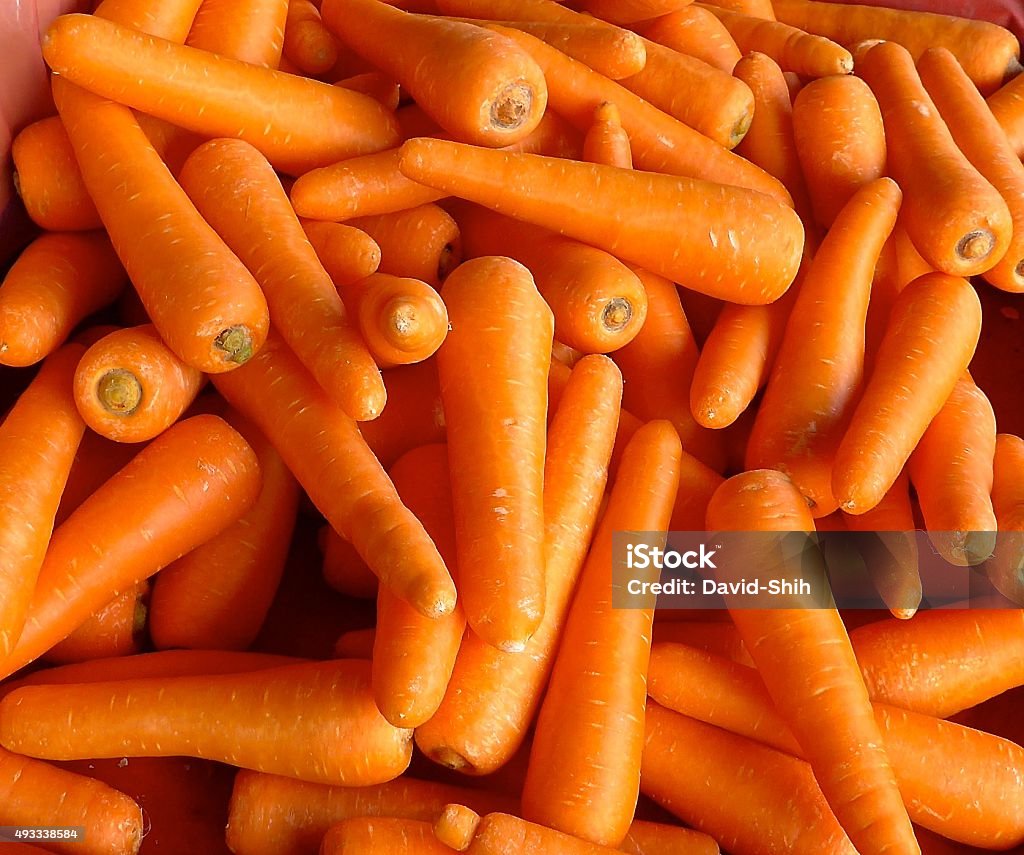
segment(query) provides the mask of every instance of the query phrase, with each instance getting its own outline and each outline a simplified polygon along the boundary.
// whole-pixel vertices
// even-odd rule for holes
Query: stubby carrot
[[[11,750],[52,759],[133,756],[194,756],[322,783],[358,786],[382,783],[404,772],[411,758],[411,731],[391,727],[376,709],[370,689],[370,664],[355,659],[299,664],[241,674],[190,676],[163,679],[89,683],[75,686],[31,686],[12,691],[0,704],[0,742]]]
[[[150,587],[148,581],[144,580],[117,596],[90,616],[87,620],[66,638],[47,651],[43,658],[49,663],[66,664],[83,662],[103,658],[129,656],[141,650],[147,623],[148,611],[144,601],[148,596]]]
[[[621,398],[621,378],[613,363],[603,357],[590,355],[581,359],[569,376],[548,431],[548,445],[545,462],[544,513],[545,602],[542,622],[521,653],[501,652],[469,631],[463,640],[447,692],[435,715],[416,730],[417,746],[434,761],[469,774],[489,774],[505,764],[521,746],[541,699],[575,584],[586,553],[604,491]]]
[[[247,63],[277,68],[282,54],[285,25],[289,3],[285,0],[203,0],[185,42],[189,46],[222,54]]]
[[[339,53],[339,46],[336,38],[323,23],[318,6],[309,0],[289,0],[284,32],[283,55],[299,72],[311,77],[321,75],[331,70],[338,63]]]
[[[74,379],[75,402],[82,417],[90,428],[106,438],[120,442],[145,442],[169,428],[194,401],[205,379],[200,371],[182,362],[166,345],[151,324],[143,326],[116,330],[88,348],[76,368]]]
[[[635,25],[638,32],[648,39],[684,54],[691,55],[729,74],[742,55],[730,33],[711,11],[692,5],[666,15]]]
[[[234,137],[250,141],[281,170],[295,174],[348,157],[384,149],[398,142],[393,116],[371,97],[338,87],[175,44],[103,20],[95,16],[67,15],[59,17],[44,36],[44,55],[49,65],[70,83],[204,135]]]
[[[347,596],[359,599],[374,599],[378,592],[378,580],[350,543],[342,538],[329,525],[322,528],[317,539],[323,556],[322,572],[325,580],[331,587]]]
[[[369,276],[378,270],[381,260],[381,247],[365,232],[357,228],[341,223],[301,220],[302,226],[322,265],[331,278],[335,286],[339,288]]]
[[[8,271],[0,287],[0,365],[22,367],[34,364],[58,348],[78,323],[89,315],[113,302],[126,284],[125,273],[106,236],[98,231],[79,234],[44,233],[26,247]]]
[[[72,386],[75,367],[85,349],[80,344],[68,344],[50,357],[0,425],[0,504],[4,509],[0,524],[0,656],[8,657],[21,636],[45,554],[48,548],[60,499],[84,432],[84,424],[75,407]]]
[[[514,815],[494,812],[482,817],[464,805],[448,805],[434,823],[433,831],[436,838],[447,842],[449,847],[453,847],[470,855],[513,855],[519,851],[544,852],[552,855],[613,855],[615,849],[583,840],[549,827],[531,822]]]
[[[981,328],[981,307],[976,292],[966,280],[934,272],[918,278],[901,292],[893,306],[889,322],[875,359],[875,366],[833,460],[832,491],[841,508],[848,513],[861,513],[874,507],[890,488],[934,416],[940,411],[973,356]]]
[[[522,799],[524,817],[596,843],[616,846],[625,837],[634,814],[639,788],[647,668],[653,607],[616,608],[613,602],[613,532],[618,531],[645,532],[655,546],[667,529],[679,477],[680,443],[670,423],[658,420],[642,426],[628,443],[612,487],[611,495],[587,559],[566,622],[548,689],[539,713]]]
[[[589,162],[628,167],[632,167],[632,153],[628,135],[621,123],[621,115],[613,102],[605,102],[595,107],[593,121],[585,134],[582,157]]]
[[[994,474],[991,498],[998,525],[998,532],[994,559],[987,572],[994,585],[1005,595],[1019,602],[1020,593],[1024,585],[1024,528],[1024,495],[1022,475],[1024,471],[1024,440],[1013,434],[997,434],[994,461]]]
[[[462,259],[459,227],[450,214],[438,206],[430,203],[404,211],[350,220],[346,224],[363,231],[379,246],[381,254],[380,272],[397,276],[419,279],[437,288]]]
[[[380,377],[331,280],[307,238],[271,165],[253,146],[241,140],[222,139],[205,143],[190,156],[178,179],[203,216],[254,274],[265,294],[274,326],[330,397],[350,416],[358,420],[375,418],[383,408],[387,396]]]

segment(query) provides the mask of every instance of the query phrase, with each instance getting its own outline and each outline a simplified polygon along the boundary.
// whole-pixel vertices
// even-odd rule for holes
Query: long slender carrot
[[[1013,77],[987,97],[987,103],[993,115],[999,123],[1011,146],[1018,154],[1024,153],[1024,104],[1024,78],[1019,75]]]
[[[840,212],[803,277],[764,396],[758,408],[745,458],[748,469],[773,468],[785,472],[805,497],[815,517],[826,516],[839,508],[831,486],[834,457],[855,409],[863,377],[865,323],[874,269],[883,246],[895,224],[902,196],[896,182],[883,177],[859,189]]]
[[[280,169],[296,174],[346,157],[382,150],[397,143],[397,132],[392,115],[370,96],[171,43],[89,15],[67,15],[59,17],[44,36],[44,55],[51,67],[69,82],[204,135],[242,138],[252,143]]]
[[[285,0],[203,0],[185,42],[189,46],[225,55],[244,62],[276,69],[282,56],[285,25],[289,3]]]
[[[115,594],[135,584],[220,532],[243,514],[256,498],[260,480],[257,459],[248,444],[219,417],[200,415],[176,424],[146,447],[128,465],[98,490],[55,532],[42,565],[23,634],[11,652],[0,661],[0,673],[8,675],[33,660],[70,633]]]
[[[893,305],[890,320],[875,360],[875,366],[833,460],[832,492],[844,511],[856,514],[872,509],[888,491],[934,416],[939,412],[972,358],[978,339],[981,323],[981,307],[976,293],[967,281],[938,272],[920,277],[902,291]]]
[[[459,221],[466,258],[495,255],[512,257],[530,269],[540,293],[553,311],[555,336],[561,341],[586,353],[603,353],[619,349],[633,339],[643,326],[647,312],[647,295],[641,281],[629,268],[605,251],[526,223],[516,221],[474,205],[456,203],[448,206]]]
[[[778,298],[793,281],[803,243],[803,229],[795,212],[763,194],[704,181],[524,154],[494,151],[436,139],[415,139],[404,143],[399,167],[407,176],[532,223],[601,247],[698,291],[742,303],[766,303]],[[757,274],[750,268],[754,257],[759,259]],[[700,208],[699,220],[685,213]]]
[[[1008,206],[1013,220],[1012,236],[1006,253],[1001,261],[982,275],[993,285],[1014,292],[1024,291],[1024,166],[974,85],[950,51],[944,47],[926,50],[918,62],[919,74],[959,149],[1000,194]]]
[[[1024,471],[1024,440],[1012,434],[997,434],[994,461],[994,474],[991,498],[998,525],[998,532],[994,560],[987,570],[989,577],[998,590],[1018,602],[1024,583],[1024,537],[1020,532],[1024,531],[1024,493],[1021,476]]]
[[[816,221],[824,228],[830,227],[841,209],[858,188],[884,175],[886,163],[886,142],[881,112],[871,88],[859,78],[851,75],[835,75],[811,81],[800,90],[792,104],[793,137]]]
[[[193,756],[317,782],[355,786],[383,783],[402,773],[408,765],[412,748],[411,731],[391,727],[375,707],[370,688],[370,664],[357,659],[298,664],[240,674],[210,675],[90,683],[73,686],[30,686],[8,694],[0,704],[0,743],[14,751],[56,759],[132,756]]]
[[[611,855],[615,849],[584,840],[549,827],[531,822],[515,815],[494,812],[482,817],[463,805],[448,805],[434,823],[433,831],[436,839],[449,841],[449,847],[455,846],[469,855],[512,855],[524,851],[544,852],[553,855]]]
[[[359,599],[375,599],[378,593],[379,585],[377,578],[358,554],[350,543],[342,538],[328,525],[321,529],[318,540],[323,557],[322,571],[325,580],[331,587],[347,596]]]
[[[335,67],[339,57],[339,47],[337,39],[323,23],[318,6],[309,0],[289,0],[284,32],[283,55],[302,74],[313,77],[323,74]]]
[[[634,820],[627,835],[619,849],[628,855],[719,855],[719,845],[711,836],[695,830],[665,823],[640,820]]]
[[[422,280],[436,288],[462,260],[459,227],[447,211],[434,204],[425,204],[405,211],[349,220],[348,225],[362,230],[379,246],[381,254],[379,269],[382,273]]]
[[[270,163],[252,146],[242,140],[209,141],[191,154],[178,179],[203,216],[254,274],[266,295],[274,326],[330,397],[350,416],[358,420],[375,418],[383,408],[387,393],[372,359],[349,318],[335,287],[306,236]]]
[[[604,491],[621,396],[622,379],[613,363],[601,356],[584,356],[572,370],[549,429],[544,481],[545,557],[545,589],[544,618],[522,653],[501,652],[469,631],[464,638],[444,700],[432,718],[417,729],[416,740],[420,750],[439,763],[469,774],[489,774],[505,764],[523,743],[528,728],[541,701],[543,687],[551,668],[575,584],[584,560]]]
[[[85,317],[113,302],[126,284],[125,274],[106,236],[98,231],[79,234],[46,233],[40,236],[25,248],[6,274],[0,287],[0,364],[18,367],[32,365],[54,351]]]
[[[870,705],[868,693],[841,617],[834,608],[801,608],[798,598],[769,609],[730,608],[730,614],[775,703],[805,753],[828,804],[858,850],[867,853],[891,850],[911,853],[919,851]],[[814,531],[813,520],[802,495],[786,476],[774,470],[752,470],[725,481],[708,506],[707,527],[715,531]]]
[[[381,262],[381,248],[370,236],[360,229],[341,223],[302,220],[301,224],[323,267],[338,288],[360,280],[376,272]]]
[[[645,21],[671,13],[688,6],[691,0],[585,0],[582,4],[585,10],[596,17],[618,24],[630,24]]]
[[[679,476],[680,443],[670,422],[649,422],[636,432],[625,450],[606,509],[594,539],[566,623],[546,695],[539,714],[522,798],[523,816],[599,844],[618,845],[627,833],[636,805],[639,787],[647,663],[649,655],[653,608],[613,608],[612,541],[613,531],[649,532],[655,546],[668,525]]]
[[[329,786],[243,770],[236,777],[231,799],[227,831],[228,844],[233,851],[259,855],[304,855],[315,852],[320,841],[331,826],[348,819],[363,817],[398,818],[426,823],[434,820],[446,804],[457,801],[481,811],[508,810],[513,808],[512,800],[479,788],[467,788],[420,780],[407,775],[390,782],[368,787],[347,787]]]
[[[143,326],[116,330],[91,346],[81,358],[74,375],[75,402],[82,417],[90,428],[106,438],[121,442],[146,442],[171,426],[194,401],[204,382],[202,373],[178,359],[165,344],[151,324]]]
[[[143,811],[131,798],[96,780],[0,749],[0,821],[6,826],[35,827],[43,823],[61,826],[81,826],[84,830],[84,839],[65,842],[47,841],[48,848],[55,852],[90,855],[135,855],[141,846],[143,834]]]
[[[426,618],[383,587],[378,595],[376,631],[373,652],[372,684],[375,701],[385,718],[396,726],[415,728],[431,718],[441,703],[453,671],[466,624],[462,608],[457,604],[452,613],[438,619]],[[442,443],[416,448],[402,456],[391,468],[390,473],[401,498],[422,523],[456,578],[456,545],[447,449]]]
[[[815,0],[772,0],[778,19],[798,28],[829,38],[848,47],[869,39],[883,39],[898,43],[910,51],[915,60],[930,47],[946,47],[952,51],[984,95],[988,95],[1001,85],[1005,76],[1015,70],[1019,47],[1016,37],[1003,28],[985,21],[919,11],[850,4],[839,5]]]
[[[79,627],[66,638],[47,651],[43,658],[48,662],[59,664],[77,663],[95,659],[133,655],[139,651],[146,628],[148,612],[144,600],[149,594],[149,582],[144,580],[115,597],[103,607],[95,612]]]
[[[0,531],[0,656],[8,657],[21,636],[37,581],[49,543],[61,495],[83,435],[85,426],[75,407],[71,387],[76,364],[84,351],[82,345],[68,344],[48,358],[34,380],[19,398],[0,426],[0,504],[4,509]]]
[[[729,74],[742,55],[730,33],[713,13],[700,7],[691,5],[674,12],[637,25],[637,31],[646,38],[679,52],[693,56]]]

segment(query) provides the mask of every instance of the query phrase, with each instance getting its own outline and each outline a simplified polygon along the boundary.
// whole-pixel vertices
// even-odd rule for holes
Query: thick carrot
[[[411,731],[391,727],[376,709],[370,688],[370,664],[357,659],[299,664],[240,674],[191,676],[82,684],[74,686],[31,686],[9,693],[0,704],[0,742],[13,751],[55,759],[133,756],[193,756],[316,782],[354,786],[378,784],[400,775],[408,765],[412,748]]]
[[[641,281],[629,268],[605,251],[526,223],[513,220],[475,205],[458,203],[449,205],[460,225],[464,253],[468,259],[497,254],[513,258],[529,268],[540,293],[553,311],[555,336],[566,344],[587,353],[603,353],[617,350],[633,339],[643,326],[647,312],[647,295]]]
[[[695,830],[665,823],[640,820],[634,820],[627,835],[618,849],[628,855],[719,855],[719,846],[711,836]]]
[[[811,81],[800,90],[792,104],[793,137],[815,218],[821,227],[828,228],[844,205],[858,188],[884,175],[886,163],[886,141],[880,109],[871,88],[859,78],[849,75],[835,75]]]
[[[1014,292],[1024,291],[1024,167],[980,94],[950,51],[944,48],[927,50],[918,61],[919,74],[959,149],[1000,194],[1008,206],[1013,220],[1012,236],[1007,250],[1001,261],[982,275],[993,285]]]
[[[1024,441],[1012,434],[997,434],[994,461],[994,474],[991,498],[998,525],[998,532],[994,560],[987,570],[989,577],[999,591],[1018,602],[1024,583],[1024,538],[1021,534],[1024,529],[1024,495],[1022,475],[1024,471]]]
[[[803,229],[795,212],[763,194],[704,181],[525,154],[494,151],[436,139],[415,139],[404,143],[399,167],[407,176],[512,216],[598,246],[700,292],[742,303],[766,303],[778,298],[794,279],[803,243]],[[700,209],[700,218],[687,213]],[[760,260],[754,272],[753,258]]]
[[[416,730],[417,746],[434,761],[468,774],[489,774],[505,764],[521,746],[541,700],[575,584],[584,560],[604,492],[621,397],[622,380],[613,363],[602,356],[585,356],[572,370],[549,429],[544,481],[545,557],[545,591],[544,618],[522,653],[501,652],[468,631],[462,643],[444,700],[432,718]]]
[[[74,396],[79,412],[87,425],[98,434],[119,442],[146,442],[171,426],[194,401],[205,381],[201,372],[183,362],[166,346],[152,324],[142,326],[116,330],[89,347],[79,362],[74,375]]]
[[[854,630],[850,636],[869,691],[874,700],[943,719],[1024,683],[1024,613],[1020,610],[971,610],[926,610],[907,622],[895,619],[872,623]]]
[[[0,525],[0,656],[9,657],[22,634],[39,574],[48,548],[60,499],[84,432],[84,424],[75,407],[71,386],[76,364],[84,351],[81,345],[69,344],[52,355],[0,424],[0,504],[4,509]]]
[[[856,406],[863,379],[865,325],[873,274],[880,252],[894,226],[901,201],[901,190],[890,178],[880,178],[859,189],[840,212],[806,271],[788,319],[785,333],[757,414],[747,447],[746,464],[748,469],[771,468],[785,472],[805,497],[815,517],[826,516],[839,508],[831,486],[834,457]]]
[[[239,518],[256,499],[260,479],[257,459],[248,444],[220,418],[202,415],[178,423],[156,439],[76,510],[54,534],[42,566],[22,636],[10,654],[0,659],[0,673],[7,675],[30,662],[73,631],[114,595],[141,581],[213,536]]]
[[[621,116],[616,106],[609,101],[595,107],[593,120],[584,137],[582,159],[589,162],[600,163],[628,168],[632,168],[632,153],[628,135],[621,123]]]
[[[549,855],[611,855],[618,850],[587,841],[546,826],[534,823],[510,814],[494,812],[482,817],[467,807],[460,805],[448,805],[435,822],[433,832],[437,839],[450,841],[449,846],[455,844],[469,855],[515,855],[520,852],[543,852]]]
[[[792,598],[771,609],[730,608],[730,614],[775,703],[805,753],[828,804],[858,850],[864,853],[878,853],[888,849],[911,853],[918,851],[889,760],[886,755],[861,673],[841,617],[834,608],[802,608],[798,598]],[[802,494],[786,476],[774,470],[752,470],[725,481],[708,506],[707,525],[709,530],[798,532],[814,530],[813,520]]]
[[[637,31],[647,39],[696,58],[729,74],[741,57],[741,53],[730,33],[713,13],[700,7],[691,5],[674,12],[637,25]]]
[[[115,248],[152,321],[170,348],[186,363],[206,372],[223,372],[237,367],[262,345],[269,322],[266,302],[255,280],[201,216],[172,177],[127,107],[95,97],[58,76],[53,81],[55,99],[80,163],[87,188],[96,203]],[[97,146],[103,151],[102,157],[91,155]]]
[[[276,69],[282,56],[285,23],[289,4],[286,0],[203,0],[187,37],[186,44],[192,47],[217,53],[245,62]]]
[[[421,780],[405,775],[391,782],[368,787],[347,787],[329,786],[243,770],[236,777],[231,800],[227,832],[228,844],[233,851],[259,855],[308,855],[316,852],[320,841],[331,826],[343,821],[360,817],[397,818],[426,823],[434,820],[446,804],[453,802],[463,803],[481,811],[507,810],[513,807],[512,800],[479,788],[466,788]]]
[[[366,72],[338,80],[335,84],[339,86],[369,95],[382,104],[387,109],[393,111],[397,110],[400,102],[401,93],[399,84],[380,72]]]
[[[301,224],[323,267],[337,288],[353,283],[374,273],[379,269],[381,258],[381,247],[364,231],[343,223],[302,220]]]
[[[987,103],[993,115],[999,123],[1011,146],[1018,155],[1024,153],[1024,78],[1019,73],[987,97]]]
[[[45,233],[28,245],[10,268],[0,285],[0,364],[17,367],[32,365],[56,350],[78,324],[89,315],[113,302],[125,286],[125,274],[106,236],[99,232],[80,233]]]
[[[678,485],[680,448],[678,436],[668,421],[649,422],[636,432],[625,450],[602,521],[598,528],[568,615],[546,695],[539,714],[522,798],[523,816],[596,843],[617,846],[626,835],[635,810],[639,787],[647,663],[649,656],[653,608],[614,608],[613,603],[612,565],[613,531],[646,532],[655,546],[664,536]]]
[[[318,540],[323,557],[322,571],[324,579],[331,587],[347,596],[359,599],[376,599],[379,587],[378,580],[350,543],[342,538],[329,525],[323,527],[319,533]]]
[[[333,69],[339,59],[339,47],[337,39],[323,23],[318,6],[309,0],[289,0],[287,10],[283,44],[283,56],[301,73],[314,78]]]
[[[371,419],[379,415],[387,398],[383,383],[369,353],[348,315],[335,287],[306,236],[271,165],[256,148],[241,140],[221,139],[205,143],[190,156],[178,179],[203,216],[255,275],[267,298],[274,326],[333,401],[355,420]]]
[[[86,855],[135,855],[141,846],[143,834],[143,817],[141,807],[126,795],[96,780],[0,749],[0,823],[6,826],[36,827],[40,825],[83,826],[84,839],[71,841],[47,840],[48,851]],[[22,844],[18,844],[18,852],[22,851]]]
[[[534,130],[547,105],[547,91],[543,73],[525,51],[493,31],[462,22],[405,13],[377,0],[325,0],[322,7],[325,23],[358,54],[398,81],[439,125],[460,139],[484,145],[505,145],[516,142]],[[402,44],[402,51],[394,51],[394,44]]]
[[[627,25],[648,20],[671,13],[688,6],[691,0],[584,0],[582,5],[585,10],[596,17],[617,24]]]
[[[937,415],[973,356],[981,327],[981,307],[976,293],[966,280],[935,272],[918,278],[904,289],[895,300],[886,332],[875,359],[875,366],[833,460],[832,491],[844,512],[861,513],[875,507],[892,485],[933,418]]]
[[[148,611],[144,601],[149,592],[149,583],[145,580],[117,596],[92,615],[76,630],[44,654],[43,659],[49,663],[62,664],[77,663],[96,659],[131,655],[139,652],[146,629]]]
[[[331,826],[324,835],[318,851],[322,855],[372,855],[385,852],[391,855],[451,855],[453,850],[437,839],[429,822],[399,818],[383,817],[357,817],[343,820]]]
[[[736,855],[757,855],[761,853],[812,852],[822,855],[853,855],[857,851],[833,816],[806,763],[748,739],[673,712],[651,701],[647,708],[641,783],[643,793],[690,825],[712,836],[722,847]]]
[[[1004,28],[984,21],[927,12],[849,4],[837,4],[815,0],[772,0],[778,19],[798,28],[829,38],[848,47],[868,39],[883,39],[897,43],[909,50],[915,60],[930,47],[946,47],[952,51],[983,94],[988,95],[1001,85],[1005,76],[1016,69],[1019,47],[1016,37]]]
[[[351,156],[382,150],[397,143],[397,131],[392,115],[372,98],[352,91],[172,43],[91,16],[67,15],[59,17],[44,36],[44,55],[51,68],[71,83],[206,136],[236,137],[251,142],[282,171],[295,174]]]
[[[381,254],[379,269],[382,273],[422,280],[436,288],[462,260],[459,227],[448,212],[434,204],[425,204],[405,211],[349,220],[348,225],[362,230],[379,246]]]

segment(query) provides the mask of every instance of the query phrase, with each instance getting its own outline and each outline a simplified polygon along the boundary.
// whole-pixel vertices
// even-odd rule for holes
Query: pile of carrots
[[[40,232],[10,265],[0,288],[0,827],[80,827],[84,839],[23,836],[16,851],[105,855],[188,851],[245,855],[517,855],[714,855],[935,855],[1024,847],[1024,445],[1017,372],[1024,250],[1024,83],[1017,39],[995,24],[922,12],[796,0],[105,0],[92,13],[60,16],[42,37],[55,113],[24,128],[12,144],[18,194]],[[615,532],[753,531],[814,533],[834,529],[884,532],[892,561],[864,565],[887,611],[800,607],[656,610],[612,605]],[[946,561],[985,576],[995,595],[933,611],[923,598],[915,528]]]

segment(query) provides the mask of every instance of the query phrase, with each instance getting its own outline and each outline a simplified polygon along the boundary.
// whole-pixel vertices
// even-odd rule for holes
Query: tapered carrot
[[[144,580],[117,596],[93,614],[79,627],[66,638],[47,651],[43,658],[48,662],[58,664],[77,663],[97,659],[133,655],[141,649],[141,642],[146,630],[148,612],[144,600],[149,594],[149,582]]]
[[[389,403],[380,417],[370,422],[360,423],[360,430],[366,443],[384,467],[388,467],[405,452],[420,445],[444,441],[446,434],[444,413],[441,399],[436,360],[428,360],[421,363],[388,369],[383,374],[389,393]]]
[[[331,826],[349,819],[364,817],[404,819],[426,823],[433,821],[447,803],[460,802],[481,811],[506,810],[513,808],[511,800],[478,788],[465,788],[403,776],[391,782],[368,787],[347,787],[329,786],[243,770],[236,777],[231,800],[227,831],[228,844],[232,850],[257,855],[301,855],[316,852],[320,841]]]
[[[237,137],[251,142],[281,170],[297,174],[347,157],[382,150],[397,143],[397,132],[392,115],[373,99],[353,91],[223,57],[142,34],[92,16],[68,15],[60,17],[44,36],[44,55],[51,67],[70,82],[203,135]]]
[[[826,516],[839,508],[831,487],[834,458],[856,405],[863,378],[864,329],[874,269],[882,247],[894,227],[901,200],[900,188],[889,178],[880,178],[858,190],[840,212],[807,269],[787,322],[786,330],[747,445],[746,464],[748,469],[771,468],[785,472],[805,497],[815,517]]]
[[[283,56],[302,73],[312,77],[320,75],[332,69],[338,61],[339,46],[336,38],[323,23],[318,6],[309,0],[289,0],[285,27],[284,31]]]
[[[959,149],[1000,194],[1008,206],[1013,220],[1012,236],[1007,250],[1001,261],[982,275],[993,285],[1014,292],[1024,291],[1024,166],[974,85],[950,51],[944,48],[935,48],[925,52],[918,61],[919,74]]]
[[[1005,29],[985,21],[927,12],[849,4],[840,5],[814,0],[772,0],[778,19],[808,32],[824,36],[848,47],[869,39],[885,39],[901,45],[910,51],[915,60],[930,47],[946,47],[952,51],[983,94],[988,95],[1001,85],[1005,76],[1015,70],[1019,49],[1018,39]]]
[[[400,501],[394,487],[361,436],[357,424],[335,407],[283,342],[272,334],[267,346],[243,374],[217,375],[215,385],[224,397],[266,435],[319,510],[339,533],[348,538],[381,581],[428,616],[440,616],[453,610],[456,592],[443,562],[421,525]]]
[[[583,159],[589,162],[600,163],[628,168],[632,167],[632,154],[628,135],[622,126],[620,114],[617,107],[611,102],[605,102],[595,108],[593,122],[586,132],[583,145]]]
[[[322,783],[356,786],[382,783],[404,772],[411,758],[411,731],[394,728],[383,719],[372,700],[369,663],[353,660],[299,664],[241,674],[190,676],[162,679],[91,683],[74,686],[36,686],[20,688],[0,701],[0,743],[14,751],[56,759],[132,756],[194,756]]]
[[[884,175],[886,163],[886,141],[880,109],[871,88],[859,78],[849,75],[833,75],[809,82],[797,95],[792,106],[793,135],[798,157],[817,222],[823,227],[829,227],[843,206],[858,188]]]
[[[1024,613],[1016,609],[996,610],[969,609],[925,611],[908,621],[894,619],[872,623],[854,630],[850,636],[870,693],[874,700],[944,719],[1024,682],[1021,652],[1024,647]]]
[[[648,20],[674,12],[689,5],[690,0],[584,0],[582,5],[585,10],[596,17],[618,24],[631,24]]]
[[[285,0],[204,0],[200,6],[186,40],[186,45],[232,57],[241,61],[274,69],[278,67],[282,54],[285,25],[289,3]]]
[[[311,220],[302,220],[302,226],[322,265],[337,288],[347,285],[369,276],[378,270],[381,260],[381,249],[373,239],[362,230],[342,223],[322,222]]]
[[[380,272],[402,277],[418,279],[437,287],[462,260],[458,226],[449,213],[435,204],[426,204],[406,211],[350,220],[347,224],[365,232],[381,248]]]
[[[505,764],[520,747],[541,700],[543,688],[551,668],[572,595],[588,547],[604,491],[621,396],[622,380],[613,363],[602,356],[585,356],[572,370],[550,425],[545,465],[544,512],[545,603],[542,622],[521,653],[507,653],[495,649],[470,630],[463,640],[446,696],[433,717],[416,730],[417,746],[434,761],[469,774],[489,774]]]
[[[1020,477],[1024,470],[1024,441],[1012,434],[997,434],[994,461],[994,474],[991,498],[998,525],[998,531],[994,559],[987,572],[995,587],[1005,595],[1019,602],[1020,593],[1024,585],[1024,521],[1024,480]]]
[[[366,94],[378,101],[389,110],[397,110],[400,102],[400,88],[399,84],[380,72],[365,72],[336,81],[335,85]]]
[[[1024,80],[1017,74],[987,97],[987,103],[993,115],[999,123],[1011,146],[1018,154],[1024,152],[1024,106],[1021,101],[1024,97]]]
[[[0,749],[0,823],[6,826],[37,827],[41,825],[83,826],[83,839],[69,841],[47,840],[48,851],[91,855],[135,855],[141,846],[143,835],[143,810],[131,798],[99,781]],[[17,844],[18,852],[22,851],[22,844]]]
[[[322,570],[325,581],[334,589],[348,596],[360,599],[374,599],[378,592],[378,580],[350,543],[342,538],[328,525],[321,529],[318,540],[323,557],[323,565]]]
[[[631,270],[607,252],[529,224],[516,221],[474,205],[456,203],[449,206],[459,221],[465,255],[469,258],[492,255],[508,256],[520,262],[530,270],[539,291],[553,312],[555,335],[564,343],[588,353],[614,351],[631,341],[643,326],[647,312],[647,297],[643,284]]]
[[[657,822],[634,820],[626,837],[619,847],[619,851],[632,855],[719,855],[719,846],[711,836],[689,828]]]
[[[830,811],[806,763],[758,743],[669,710],[651,701],[647,709],[641,783],[643,793],[694,827],[712,836],[723,848],[738,855],[781,852],[812,852],[830,855],[853,855],[856,850]]]
[[[21,636],[38,578],[50,540],[61,495],[83,435],[85,426],[75,407],[72,386],[75,367],[84,350],[80,344],[68,344],[52,355],[0,425],[0,504],[4,509],[0,526],[0,656],[9,657]]]
[[[875,367],[834,457],[831,491],[844,511],[856,514],[872,509],[889,490],[933,417],[937,415],[973,356],[981,325],[981,307],[976,293],[967,281],[938,272],[920,277],[902,291],[893,305],[890,320],[875,360]]]
[[[404,143],[399,167],[407,176],[512,216],[606,249],[695,290],[743,303],[766,303],[778,298],[793,280],[803,243],[803,231],[796,213],[764,195],[753,191],[684,178],[529,155],[494,151],[436,139],[415,139]],[[684,210],[700,208],[699,221],[684,215]],[[750,268],[754,257],[760,259],[757,274]],[[574,217],[564,217],[570,199]]]
[[[713,13],[703,8],[692,5],[674,12],[637,25],[637,31],[646,38],[681,53],[692,56],[730,74],[742,55],[730,33]]]
[[[886,851],[917,852],[912,829],[880,737],[863,678],[841,618],[835,608],[803,608],[795,597],[771,609],[730,607],[730,614],[775,703],[805,753],[828,804],[858,850],[865,853]],[[712,530],[797,532],[814,530],[813,521],[802,494],[784,475],[773,470],[752,470],[725,481],[708,506],[707,527]]]
[[[625,450],[606,509],[585,564],[565,626],[546,696],[539,713],[522,800],[524,816],[599,844],[616,845],[626,836],[638,796],[643,730],[642,717],[653,608],[617,608],[613,607],[612,536],[615,530],[645,532],[655,546],[664,536],[678,485],[680,446],[677,434],[668,422],[658,420],[638,429]]]
[[[0,364],[21,367],[34,364],[58,348],[79,322],[92,313],[114,301],[126,283],[124,271],[112,249],[108,238],[100,232],[43,234],[26,247],[8,271],[0,286]]]
[[[90,428],[106,438],[121,442],[145,442],[160,434],[176,421],[197,396],[204,381],[202,373],[183,362],[164,344],[152,324],[116,330],[91,346],[81,358],[74,375],[75,400],[80,414]]]
[[[436,838],[447,843],[449,853],[453,849],[473,855],[511,855],[524,851],[544,852],[553,855],[610,855],[618,850],[578,838],[543,825],[534,823],[510,814],[495,812],[482,817],[463,805],[447,805],[434,824],[433,831]]]

